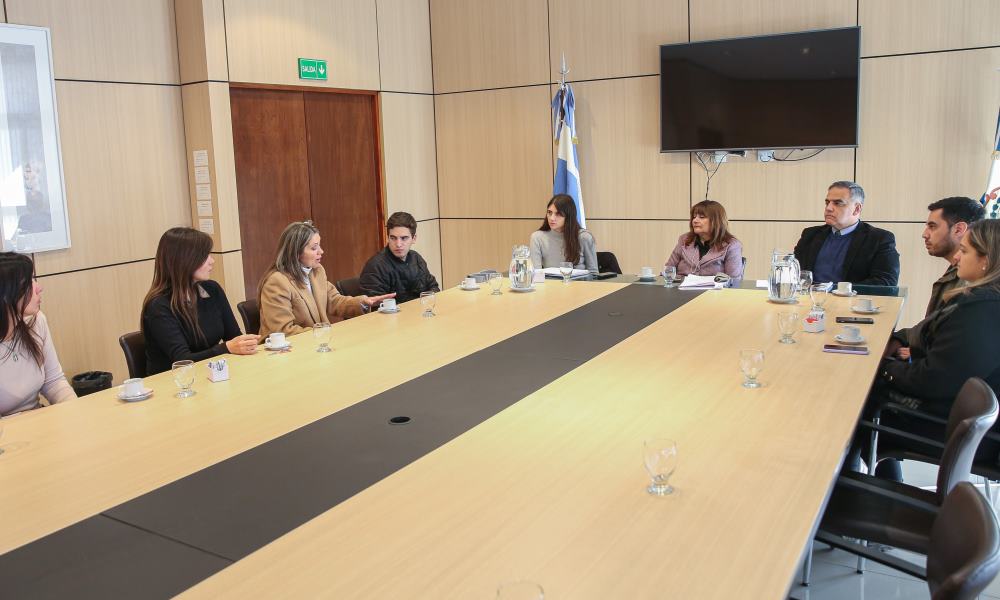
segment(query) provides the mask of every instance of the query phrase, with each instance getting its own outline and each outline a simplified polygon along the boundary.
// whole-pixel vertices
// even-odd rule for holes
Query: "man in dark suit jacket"
[[[803,270],[812,270],[814,283],[847,281],[853,284],[894,286],[898,284],[899,268],[899,255],[896,249],[893,233],[861,222],[860,217],[864,202],[864,191],[860,185],[847,181],[837,181],[829,187],[825,202],[825,225],[805,228],[793,251]]]

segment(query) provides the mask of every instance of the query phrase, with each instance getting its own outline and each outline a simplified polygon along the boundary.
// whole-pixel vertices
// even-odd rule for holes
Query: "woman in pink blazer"
[[[690,231],[682,235],[664,266],[675,266],[679,276],[693,275],[713,275],[724,273],[735,279],[739,279],[743,277],[742,245],[728,230],[728,221],[724,207],[720,203],[710,200],[704,200],[691,207]]]

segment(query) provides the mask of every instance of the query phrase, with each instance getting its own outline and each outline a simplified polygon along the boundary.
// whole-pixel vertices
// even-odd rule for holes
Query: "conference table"
[[[796,344],[779,344],[778,313],[809,308],[768,303],[765,289],[727,289],[696,292],[617,282],[548,281],[529,293],[447,290],[437,295],[436,317],[424,318],[418,302],[402,304],[398,314],[371,314],[334,324],[331,353],[318,353],[311,333],[291,337],[292,351],[229,357],[231,380],[212,384],[200,362],[193,397],[179,400],[170,372],[146,378],[155,395],[142,403],[120,402],[114,389],[2,420],[0,468],[0,597],[367,598],[493,598],[501,581],[530,580],[543,586],[546,598],[784,598],[825,505],[903,298],[881,297],[874,325],[861,326],[872,352],[868,356],[823,353],[839,328],[833,317],[850,314],[849,299],[830,296],[826,332],[796,334]],[[671,437],[679,449],[673,496],[651,497],[643,461],[643,440]],[[738,365],[739,349],[764,350],[763,388],[746,390]]]

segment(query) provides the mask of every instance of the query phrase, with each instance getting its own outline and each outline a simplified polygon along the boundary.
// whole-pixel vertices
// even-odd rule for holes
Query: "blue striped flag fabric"
[[[555,178],[553,184],[553,194],[566,194],[572,197],[576,206],[579,224],[582,228],[586,227],[585,214],[580,184],[579,164],[576,146],[577,141],[574,115],[575,101],[572,89],[569,84],[564,84],[557,92],[552,102],[552,109],[554,129],[554,138],[558,146]]]

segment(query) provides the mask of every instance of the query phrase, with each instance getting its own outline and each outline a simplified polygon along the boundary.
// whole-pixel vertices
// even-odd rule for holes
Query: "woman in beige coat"
[[[258,301],[260,309],[260,335],[262,340],[272,332],[281,332],[291,335],[311,330],[315,323],[330,322],[332,317],[348,318],[368,312],[373,305],[379,303],[382,299],[394,297],[395,293],[374,297],[341,295],[328,279],[320,262],[323,254],[319,232],[310,221],[291,223],[281,234],[275,263],[262,278],[258,293]]]

